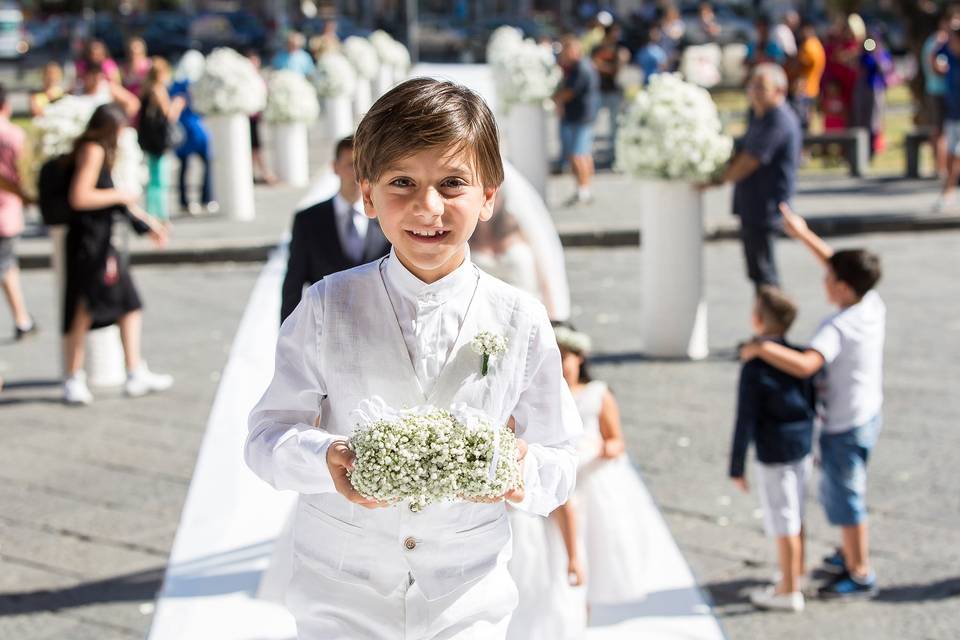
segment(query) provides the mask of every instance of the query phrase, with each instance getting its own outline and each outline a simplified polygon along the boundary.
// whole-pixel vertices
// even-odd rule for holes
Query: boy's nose
[[[437,190],[432,187],[428,187],[425,191],[422,197],[418,200],[416,214],[421,217],[431,219],[441,217],[444,211],[443,199]]]

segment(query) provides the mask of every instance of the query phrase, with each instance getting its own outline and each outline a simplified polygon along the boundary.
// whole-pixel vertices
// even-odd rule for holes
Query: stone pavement
[[[960,440],[955,425],[960,406],[954,357],[960,350],[960,315],[953,279],[960,231],[865,236],[839,244],[864,244],[882,253],[886,273],[880,289],[889,307],[885,428],[870,468],[874,558],[883,589],[877,601],[845,604],[811,602],[805,615],[760,614],[746,605],[745,590],[766,580],[773,572],[773,545],[762,534],[755,495],[740,496],[725,478],[738,366],[732,359],[733,345],[747,333],[750,290],[745,283],[739,245],[725,240],[706,245],[712,357],[700,363],[645,361],[637,331],[642,295],[637,286],[641,254],[632,247],[567,250],[575,323],[595,337],[595,376],[610,382],[621,403],[629,447],[685,555],[713,599],[730,639],[824,637],[838,632],[849,639],[953,638],[960,623],[960,581],[956,531],[960,524],[960,479],[952,462]],[[28,343],[0,343],[0,372],[10,385],[0,396],[0,628],[1,640],[106,640],[143,638],[172,541],[219,375],[259,266],[229,264],[141,267],[134,270],[146,302],[145,353],[156,370],[173,372],[178,384],[167,394],[130,401],[104,390],[90,408],[72,409],[59,404],[51,274],[44,269],[25,272],[28,300],[44,331]],[[794,338],[805,339],[828,309],[821,294],[820,271],[799,246],[784,240],[779,247],[785,283],[802,306]],[[809,504],[810,558],[819,558],[836,540],[815,504]]]

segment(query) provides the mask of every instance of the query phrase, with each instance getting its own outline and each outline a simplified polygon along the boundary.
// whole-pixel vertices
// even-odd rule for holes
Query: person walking
[[[182,97],[184,103],[180,113],[179,122],[183,129],[184,139],[175,151],[180,162],[179,181],[179,200],[182,211],[191,215],[199,215],[205,211],[211,214],[219,212],[219,205],[213,198],[211,182],[211,159],[209,135],[205,127],[201,116],[191,108],[190,87],[202,73],[205,62],[203,55],[199,51],[192,50],[185,53],[178,65],[174,82],[169,91],[171,98]],[[202,173],[200,203],[189,199],[187,191],[187,173],[190,158],[194,156],[198,157],[203,164]]]
[[[773,63],[762,63],[755,68],[748,83],[747,93],[754,116],[738,150],[721,176],[711,184],[735,183],[733,212],[741,218],[741,234],[749,278],[757,288],[763,285],[779,285],[779,277],[774,254],[774,237],[782,223],[779,208],[780,202],[790,202],[794,194],[797,170],[802,146],[802,132],[796,115],[786,103],[787,77],[782,67]]]
[[[599,75],[600,89],[600,108],[606,110],[609,121],[609,133],[610,145],[609,158],[611,165],[615,159],[615,144],[621,107],[623,100],[623,90],[618,83],[617,77],[623,65],[629,61],[630,53],[621,43],[621,28],[619,24],[614,23],[606,27],[603,39],[591,54],[592,61]]]
[[[122,68],[122,84],[127,90],[136,95],[141,95],[143,91],[143,86],[147,79],[148,73],[151,67],[151,58],[148,57],[146,43],[142,38],[134,37],[129,40],[127,46],[127,59]]]
[[[316,65],[310,55],[304,48],[305,43],[304,36],[298,32],[292,31],[287,34],[285,50],[278,52],[272,60],[271,65],[275,70],[289,70],[298,72],[307,77],[313,74]]]
[[[146,211],[159,220],[164,221],[169,219],[167,200],[169,188],[168,176],[169,172],[166,160],[166,155],[171,146],[170,128],[179,118],[185,102],[182,96],[171,99],[167,87],[171,79],[171,70],[166,60],[160,57],[154,57],[143,83],[141,98],[141,109],[138,119],[137,128],[139,143],[146,156],[149,173],[149,178],[146,191]]]
[[[600,101],[600,81],[597,72],[589,60],[584,58],[581,42],[573,35],[563,37],[561,50],[558,60],[564,74],[561,85],[554,99],[561,111],[560,131],[562,158],[570,162],[577,184],[577,191],[567,203],[568,206],[592,202],[591,184],[595,169],[592,152],[593,144],[593,129]]]
[[[104,104],[95,110],[85,130],[76,141],[68,160],[73,166],[73,176],[69,186],[68,203],[72,211],[66,241],[66,281],[62,330],[64,337],[64,401],[68,404],[90,404],[93,399],[83,370],[85,340],[89,330],[117,324],[121,333],[128,375],[124,388],[127,396],[138,396],[169,388],[173,382],[172,376],[153,373],[141,358],[140,348],[142,320],[141,301],[125,263],[111,244],[114,216],[124,215],[139,233],[148,233],[160,247],[166,243],[166,229],[137,206],[138,196],[114,188],[111,173],[121,130],[126,121],[122,108],[114,104]]]
[[[36,332],[37,327],[29,313],[24,299],[15,249],[15,240],[24,230],[23,204],[27,198],[22,189],[18,168],[25,146],[26,136],[23,130],[10,121],[11,107],[7,99],[5,86],[0,85],[0,284],[15,324],[14,339],[19,340]]]
[[[826,64],[826,56],[824,48],[816,32],[814,25],[808,21],[804,21],[801,25],[799,33],[798,54],[796,60],[796,77],[793,94],[794,106],[804,131],[808,130],[816,102],[820,94],[820,86]]]

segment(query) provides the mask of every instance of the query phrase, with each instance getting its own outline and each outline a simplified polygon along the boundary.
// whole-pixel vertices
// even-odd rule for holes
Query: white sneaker
[[[932,213],[941,214],[949,210],[954,208],[955,203],[955,199],[953,195],[945,196],[941,194],[936,200],[931,209]]]
[[[773,585],[769,587],[751,592],[750,596],[750,600],[753,605],[759,609],[770,610],[798,612],[803,612],[805,605],[805,600],[803,595],[800,591],[791,593],[781,594],[776,593]]]
[[[142,396],[152,392],[156,392],[163,391],[171,387],[174,381],[172,376],[164,374],[158,374],[153,372],[148,369],[146,362],[142,362],[137,369],[129,373],[125,385],[125,392],[127,396],[134,397]]]
[[[211,201],[206,204],[206,213],[211,215],[216,214],[220,212],[220,204],[216,201]]]
[[[66,404],[71,405],[87,405],[91,404],[93,400],[93,396],[86,383],[86,374],[82,370],[65,379],[63,386],[63,399]]]

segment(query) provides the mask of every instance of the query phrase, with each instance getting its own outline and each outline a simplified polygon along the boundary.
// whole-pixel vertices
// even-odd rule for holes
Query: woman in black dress
[[[93,398],[87,387],[83,370],[85,337],[88,331],[116,323],[120,329],[128,374],[125,390],[127,395],[136,396],[168,388],[173,382],[171,377],[150,372],[140,356],[140,342],[142,322],[141,302],[128,270],[111,243],[113,221],[118,215],[127,218],[139,234],[148,233],[160,247],[166,243],[166,229],[138,207],[138,196],[114,188],[110,173],[116,155],[119,133],[127,121],[123,110],[113,103],[97,107],[82,135],[75,142],[71,158],[75,168],[68,195],[72,212],[66,243],[66,284],[63,327],[65,367],[64,400],[71,404],[89,404]]]

